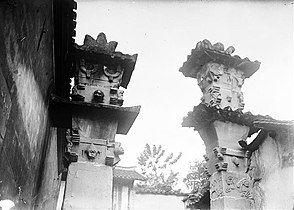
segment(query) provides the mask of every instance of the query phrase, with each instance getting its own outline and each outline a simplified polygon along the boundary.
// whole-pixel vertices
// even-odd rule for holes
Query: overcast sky
[[[235,47],[235,53],[243,58],[247,57],[252,61],[257,60],[261,62],[261,67],[252,77],[246,80],[243,89],[245,104],[245,111],[250,111],[254,114],[269,115],[277,119],[294,120],[293,79],[294,64],[293,55],[293,5],[289,2],[260,2],[254,3],[246,1],[241,2],[191,1],[78,1],[77,20],[77,33],[76,42],[81,45],[85,34],[89,34],[95,38],[101,31],[106,34],[108,41],[118,41],[117,50],[127,54],[138,54],[137,64],[128,87],[124,94],[125,106],[141,105],[142,109],[128,135],[124,136],[118,135],[116,140],[121,142],[125,151],[120,165],[129,166],[136,165],[136,159],[146,143],[161,145],[170,152],[184,152],[178,166],[184,174],[189,169],[189,163],[196,159],[201,160],[205,150],[204,145],[197,132],[190,128],[181,128],[182,118],[198,104],[202,95],[195,79],[185,77],[178,71],[198,41],[207,39],[214,43],[221,42],[227,47],[231,45]]]

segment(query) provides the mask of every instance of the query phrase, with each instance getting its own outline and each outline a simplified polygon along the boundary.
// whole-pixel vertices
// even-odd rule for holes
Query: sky
[[[112,1],[78,0],[76,38],[76,43],[82,44],[85,34],[88,34],[95,38],[101,31],[106,34],[108,41],[118,41],[117,50],[127,54],[138,54],[137,63],[127,90],[124,95],[124,106],[142,105],[141,111],[127,136],[117,135],[116,140],[122,143],[125,152],[119,165],[126,166],[136,166],[138,156],[143,150],[146,143],[160,145],[168,152],[184,152],[176,167],[182,177],[187,173],[190,163],[196,160],[202,160],[205,153],[204,143],[196,131],[191,128],[185,128],[181,127],[182,118],[198,104],[202,95],[195,79],[184,77],[179,69],[199,40],[208,39],[211,43],[222,42],[227,47],[231,45],[235,47],[235,53],[243,58],[247,57],[253,61],[257,60],[261,62],[260,69],[250,78],[246,79],[242,89],[245,102],[245,111],[250,111],[254,114],[270,115],[276,119],[285,120],[294,120],[294,103],[293,95],[294,69],[293,50],[294,46],[293,33],[293,4],[289,2],[275,2],[227,1],[223,2],[219,1]]]

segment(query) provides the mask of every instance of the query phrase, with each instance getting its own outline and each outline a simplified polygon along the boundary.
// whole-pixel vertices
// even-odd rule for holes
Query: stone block
[[[67,179],[65,196],[64,200],[63,209],[100,209],[107,210],[112,208],[112,182],[113,172],[112,167],[86,162],[78,162],[76,163],[71,163],[68,170],[68,174]]]

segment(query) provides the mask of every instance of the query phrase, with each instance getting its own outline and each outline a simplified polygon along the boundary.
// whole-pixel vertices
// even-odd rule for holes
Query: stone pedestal
[[[69,166],[67,180],[65,196],[64,200],[63,209],[93,209],[110,210],[112,205],[112,182],[113,172],[112,167],[107,166],[100,164],[85,162],[76,162],[78,163],[73,163]]]

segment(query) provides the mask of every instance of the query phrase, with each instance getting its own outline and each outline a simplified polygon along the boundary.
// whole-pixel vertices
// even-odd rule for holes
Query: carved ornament
[[[210,181],[211,185],[210,184],[211,199],[214,200],[227,196],[237,198],[235,199],[243,198],[247,200],[251,203],[253,204],[254,200],[251,187],[250,179],[248,175],[246,175],[230,172],[225,172],[227,173],[219,174],[215,174],[211,177]]]
[[[90,36],[86,35],[82,46],[75,45],[76,53],[75,60],[76,58],[75,66],[76,70],[74,76],[74,86],[72,89],[71,99],[74,101],[81,101],[91,103],[101,103],[122,106],[123,102],[123,95],[124,91],[120,90],[120,86],[127,88],[129,81],[137,59],[137,55],[122,54],[121,52],[115,52],[117,42],[112,41],[108,43],[105,34],[100,33],[96,40]]]

